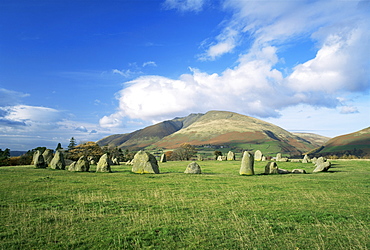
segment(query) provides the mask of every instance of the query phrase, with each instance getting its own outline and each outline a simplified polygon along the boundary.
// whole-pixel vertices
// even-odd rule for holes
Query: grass
[[[46,169],[36,169],[32,166],[8,167],[0,167],[0,249],[366,249],[370,248],[370,231],[369,200],[370,174],[369,161],[334,161],[330,172],[304,175],[262,175],[266,162],[256,162],[255,176],[239,176],[240,161],[230,162],[205,161],[200,163],[203,175],[190,175],[182,174],[189,162],[167,162],[160,165],[161,174],[131,174],[129,165],[113,166],[113,173],[79,173]],[[312,174],[313,164],[281,162],[278,167],[286,169],[302,168]]]

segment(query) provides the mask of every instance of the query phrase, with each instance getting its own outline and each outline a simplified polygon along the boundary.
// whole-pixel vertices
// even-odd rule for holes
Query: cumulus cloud
[[[199,57],[203,60],[214,60],[238,47],[241,53],[235,67],[226,69],[220,74],[209,74],[196,69],[175,79],[159,76],[141,76],[129,82],[117,95],[119,102],[118,111],[112,115],[103,117],[99,123],[104,127],[114,127],[121,126],[123,117],[148,120],[158,120],[171,118],[175,115],[185,115],[191,112],[205,112],[212,109],[230,110],[260,117],[278,117],[282,109],[300,104],[306,104],[317,107],[335,108],[344,104],[337,98],[346,93],[366,91],[370,89],[368,52],[370,48],[370,25],[369,15],[357,7],[356,1],[318,1],[314,2],[298,1],[270,1],[268,5],[257,1],[241,1],[229,0],[224,3],[225,8],[233,11],[232,19],[224,22],[224,28],[206,48],[205,53]],[[287,44],[303,38],[309,39],[315,47],[310,48],[317,51],[315,57],[300,63],[284,72],[276,66],[281,61],[280,50],[286,48]],[[346,113],[356,112],[355,108],[344,105],[341,112]]]
[[[78,127],[74,130],[78,131],[83,132],[88,132],[87,128],[86,127],[81,125],[81,126]]]
[[[187,11],[191,11],[198,12],[202,10],[206,0],[166,0],[164,3],[164,7],[168,9],[176,9],[183,12]]]
[[[350,106],[343,106],[341,109],[340,113],[343,114],[348,114],[359,113],[359,112],[357,108],[358,107]]]

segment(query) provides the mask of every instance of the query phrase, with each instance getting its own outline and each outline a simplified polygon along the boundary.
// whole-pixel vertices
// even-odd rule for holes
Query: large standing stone
[[[90,168],[90,164],[88,160],[85,156],[81,156],[78,161],[74,163],[74,165],[71,164],[69,168],[69,171],[82,172],[88,172]]]
[[[328,170],[331,166],[331,162],[327,161],[322,162],[318,160],[316,164],[316,168],[313,171],[314,173],[319,172],[327,172]],[[319,160],[321,158],[320,156]]]
[[[159,169],[157,161],[155,157],[151,154],[147,152],[141,151],[140,151],[136,153],[134,157],[133,162],[132,172],[144,174],[145,173],[152,173],[159,174]]]
[[[217,157],[217,161],[223,161],[223,156],[220,155]]]
[[[35,156],[34,154],[34,164],[36,168],[47,168],[48,165],[45,163],[43,155],[38,151],[37,152]]]
[[[111,160],[112,164],[113,165],[119,165],[119,162],[117,158],[116,157],[112,157],[112,162]]]
[[[76,163],[78,162],[74,161],[69,165],[68,170],[69,171],[76,171]]]
[[[302,163],[309,163],[311,161],[308,155],[305,155],[302,161]]]
[[[105,154],[101,156],[97,164],[96,172],[111,172],[110,160],[108,156],[108,154]]]
[[[243,154],[240,171],[239,170],[240,175],[254,175],[254,158],[252,154],[246,151]]]
[[[63,153],[59,152],[61,151],[56,151],[56,152],[51,162],[50,163],[50,167],[51,169],[55,169],[64,170],[66,165],[65,164]]]
[[[235,153],[231,151],[229,151],[227,155],[227,160],[230,161],[234,161],[235,159]]]
[[[162,154],[160,158],[160,162],[162,163],[167,162],[167,159],[165,154]]]
[[[254,154],[254,159],[257,161],[262,161],[262,157],[263,155],[261,151],[259,150],[257,150]]]
[[[51,162],[54,156],[53,151],[50,149],[46,149],[42,155],[43,155],[45,163],[48,165],[50,165]]]
[[[186,169],[184,173],[191,174],[201,174],[201,169],[199,165],[195,162],[193,162],[189,164]]]
[[[31,164],[36,166],[36,162],[38,158],[41,153],[39,150],[36,150],[33,155],[32,162]]]

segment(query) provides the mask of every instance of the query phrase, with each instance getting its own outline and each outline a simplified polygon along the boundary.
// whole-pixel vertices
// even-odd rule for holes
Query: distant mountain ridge
[[[178,118],[166,121],[126,134],[111,135],[100,140],[97,143],[102,146],[115,146],[132,150],[137,150],[152,146],[165,149],[172,149],[176,148],[183,143],[188,143],[199,146],[204,145],[224,145],[236,148],[265,149],[274,152],[283,152],[289,154],[299,154],[311,150],[318,146],[311,140],[291,133],[273,124],[251,117],[231,112],[223,111],[210,111],[205,114],[192,114],[186,117]]]
[[[365,157],[370,157],[370,127],[358,131],[335,137],[329,140],[321,147],[314,152],[317,154],[329,154],[334,155],[334,154],[338,155],[347,154],[355,155]]]

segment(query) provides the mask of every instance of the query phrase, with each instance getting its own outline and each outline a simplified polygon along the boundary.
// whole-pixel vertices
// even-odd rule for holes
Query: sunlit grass
[[[265,162],[256,162],[255,176],[239,176],[240,161],[228,162],[206,161],[200,163],[203,174],[199,175],[183,174],[188,162],[167,162],[160,165],[161,174],[134,174],[130,172],[130,166],[112,166],[113,173],[79,173],[46,169],[36,169],[31,166],[0,168],[0,245],[1,249],[170,249],[364,249],[370,248],[369,235],[369,180],[369,162],[361,161],[336,161],[329,173],[276,175],[263,175]],[[311,173],[314,168],[312,164],[290,163],[278,163],[279,167],[286,169],[302,168]]]

